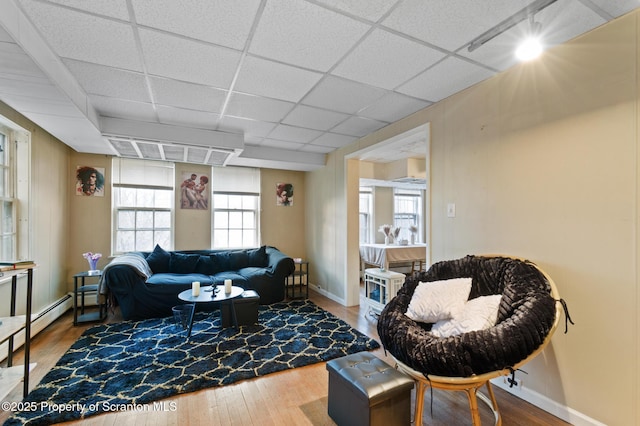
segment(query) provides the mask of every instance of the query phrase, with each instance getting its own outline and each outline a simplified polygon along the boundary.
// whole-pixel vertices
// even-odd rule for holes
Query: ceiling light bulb
[[[537,58],[541,54],[543,49],[541,44],[538,38],[530,37],[525,40],[517,49],[515,53],[517,58],[522,61],[528,61]]]

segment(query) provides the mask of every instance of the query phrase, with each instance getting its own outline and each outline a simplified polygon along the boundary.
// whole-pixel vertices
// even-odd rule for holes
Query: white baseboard
[[[575,426],[606,426],[605,424],[589,417],[571,408],[554,401],[539,393],[525,387],[519,388],[512,388],[504,382],[504,377],[499,377],[490,381],[492,385],[496,386],[523,400],[528,402],[537,407]]]
[[[334,294],[330,293],[327,291],[312,283],[309,283],[309,288],[311,291],[315,291],[317,293],[334,301],[343,305],[346,305],[346,302],[341,298],[336,297]]]
[[[32,313],[32,318],[38,318],[36,321],[32,322],[31,331],[31,336],[32,338],[64,314],[67,310],[72,309],[73,305],[72,293],[70,297],[66,296],[44,308],[41,311],[36,313]],[[25,335],[25,331],[23,330],[14,335],[14,351],[24,345]],[[0,360],[3,361],[7,358],[8,348],[8,342],[5,342],[0,345]],[[46,312],[47,313],[40,317],[40,312]]]

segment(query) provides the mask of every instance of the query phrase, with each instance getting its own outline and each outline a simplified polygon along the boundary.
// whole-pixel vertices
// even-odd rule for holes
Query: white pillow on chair
[[[502,295],[491,295],[489,296],[483,296],[470,300],[465,303],[464,309],[457,314],[452,319],[438,321],[432,327],[431,332],[438,337],[448,337],[472,331],[482,330],[491,327],[496,324],[500,302]]]
[[[420,282],[416,288],[407,310],[406,315],[411,319],[419,322],[434,323],[440,320],[452,319],[456,314],[462,310],[467,300],[471,289],[472,278],[455,278],[453,279],[429,282]]]

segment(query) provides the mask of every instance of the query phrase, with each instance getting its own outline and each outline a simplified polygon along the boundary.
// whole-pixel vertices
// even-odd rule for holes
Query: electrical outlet
[[[511,389],[518,389],[518,390],[522,389],[522,380],[517,378],[513,378],[510,376],[506,376],[502,379],[504,379],[504,383]]]

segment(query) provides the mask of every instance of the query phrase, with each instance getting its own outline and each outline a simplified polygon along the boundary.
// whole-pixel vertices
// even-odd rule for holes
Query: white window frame
[[[213,191],[212,204],[212,249],[245,248],[251,248],[260,246],[260,193],[248,192]],[[247,208],[230,208],[227,201],[227,207],[221,207],[219,201],[220,196],[226,197],[237,196],[246,196],[255,197],[255,208],[251,209]],[[216,223],[216,213],[225,213],[229,214],[236,213],[241,213],[243,217],[242,227],[238,228],[231,227],[228,219],[225,225],[221,223]],[[239,246],[230,244],[230,235],[232,231],[240,232],[243,243]],[[253,213],[254,223],[248,226],[244,222],[244,213]],[[221,243],[220,231],[225,231],[227,236],[225,244]],[[252,238],[244,238],[247,232],[252,234]]]
[[[171,186],[141,184],[119,183],[112,179],[112,203],[113,207],[112,224],[112,254],[117,255],[125,253],[127,251],[120,250],[118,242],[120,233],[127,231],[134,231],[134,249],[130,251],[151,251],[156,244],[160,244],[165,250],[173,250],[174,242],[175,199],[176,195],[175,188]],[[120,206],[120,189],[128,189],[126,188],[140,190],[154,190],[171,191],[169,207],[125,206]],[[121,228],[119,224],[119,212],[129,211],[134,212],[134,216],[142,212],[151,212],[155,221],[155,212],[166,212],[170,214],[169,224],[165,227],[158,227],[154,225],[150,228],[138,227],[137,222],[134,217],[134,227]],[[156,232],[160,231],[169,233],[168,241],[158,241],[154,236],[152,245],[143,248],[137,245],[136,240],[139,232],[150,232]],[[165,163],[170,165],[174,169],[175,165],[172,163]],[[114,162],[120,159],[114,158]],[[119,167],[125,167],[122,163]],[[171,180],[175,183],[175,178]],[[142,161],[151,161],[149,160],[139,160]]]
[[[417,243],[421,242],[421,236],[423,233],[422,227],[423,217],[424,191],[419,189],[394,188],[393,199],[394,197],[394,227],[401,227],[401,235],[404,234],[404,238],[409,239],[410,236],[409,225],[414,225],[418,227],[417,237],[415,242]],[[405,210],[398,207],[402,203],[402,199],[408,199],[406,198],[412,199],[413,209],[411,210]],[[408,220],[412,223],[407,223]]]
[[[30,133],[26,130],[0,115],[0,147],[2,148],[5,161],[0,165],[0,173],[4,174],[4,187],[0,196],[0,248],[0,259],[13,260],[32,260],[31,253],[30,204],[30,182],[31,178],[30,153]],[[11,239],[7,246],[4,242],[6,238]],[[18,172],[22,178],[17,180]]]
[[[359,240],[360,244],[368,244],[374,242],[374,232],[373,228],[374,218],[374,192],[373,187],[365,186],[361,186],[359,190]],[[364,201],[367,205],[367,211],[363,213],[362,207],[363,197],[365,197]],[[363,217],[365,222],[363,225]]]

